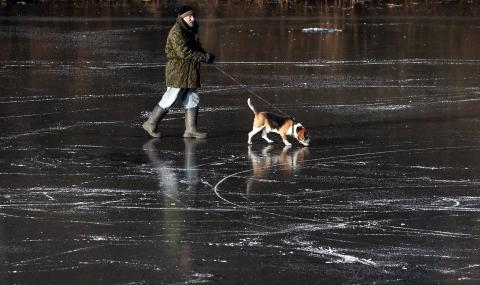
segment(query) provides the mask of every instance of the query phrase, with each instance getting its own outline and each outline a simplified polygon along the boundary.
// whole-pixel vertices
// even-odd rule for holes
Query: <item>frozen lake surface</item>
[[[291,114],[308,128],[313,139],[310,147],[283,147],[278,136],[270,135],[276,144],[268,145],[258,136],[251,147],[246,144],[253,116],[245,101],[251,94],[212,66],[203,65],[199,126],[210,134],[207,140],[183,140],[183,110],[178,106],[162,121],[163,139],[149,139],[140,126],[164,91],[164,43],[173,18],[1,18],[0,33],[0,282],[4,284],[282,284],[369,283],[394,284],[461,283],[472,284],[480,282],[480,54],[480,20],[473,18],[399,17],[352,17],[307,17],[200,19],[202,45],[217,55],[217,66],[286,113]],[[251,101],[261,110],[276,111],[254,96]]]

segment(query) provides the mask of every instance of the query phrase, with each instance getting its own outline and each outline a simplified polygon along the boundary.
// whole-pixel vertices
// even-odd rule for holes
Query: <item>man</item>
[[[179,10],[176,22],[168,34],[165,50],[167,59],[166,72],[166,80],[167,90],[163,95],[161,100],[155,107],[148,119],[142,126],[149,135],[153,137],[161,137],[161,133],[158,129],[158,124],[165,116],[170,108],[179,97],[185,109],[185,131],[182,137],[193,138],[207,138],[207,133],[197,131],[198,106],[200,99],[196,89],[200,84],[200,62],[213,63],[214,59],[214,55],[205,51],[202,47],[198,37],[198,27],[193,9],[189,6],[182,6]]]

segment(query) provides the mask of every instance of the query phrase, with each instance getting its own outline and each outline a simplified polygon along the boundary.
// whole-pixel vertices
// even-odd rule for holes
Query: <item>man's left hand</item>
[[[215,55],[211,53],[207,53],[207,55],[206,53],[207,57],[205,61],[205,62],[210,64],[214,62],[215,58]]]

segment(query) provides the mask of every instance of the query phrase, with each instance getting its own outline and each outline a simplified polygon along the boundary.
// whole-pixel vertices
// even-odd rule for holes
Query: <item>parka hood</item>
[[[181,28],[189,32],[196,34],[198,33],[199,26],[196,20],[194,23],[194,26],[192,27],[189,26],[182,18],[178,17],[176,21],[176,23],[180,25]]]

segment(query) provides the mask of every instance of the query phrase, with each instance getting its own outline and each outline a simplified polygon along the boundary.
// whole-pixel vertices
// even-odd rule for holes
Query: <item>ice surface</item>
[[[276,107],[300,120],[312,135],[312,146],[284,147],[279,137],[271,134],[272,146],[259,137],[248,147],[246,138],[254,117],[246,103],[249,92],[211,66],[203,64],[199,126],[210,134],[207,140],[183,139],[184,110],[177,104],[161,124],[163,139],[149,139],[140,126],[164,92],[164,41],[171,21],[150,19],[5,19],[0,29],[0,243],[0,280],[7,284],[268,284],[357,283],[438,283],[477,282],[479,278],[480,143],[479,52],[471,44],[480,40],[471,28],[479,25],[472,19],[453,18],[440,25],[438,19],[407,18],[341,19],[332,24],[332,18],[275,18],[273,23],[262,18],[236,18],[232,24],[214,19],[202,22],[200,33],[203,46],[217,54],[219,66]],[[341,32],[308,35],[301,30],[313,25],[339,27]],[[260,100],[253,103],[261,110],[275,111]]]

